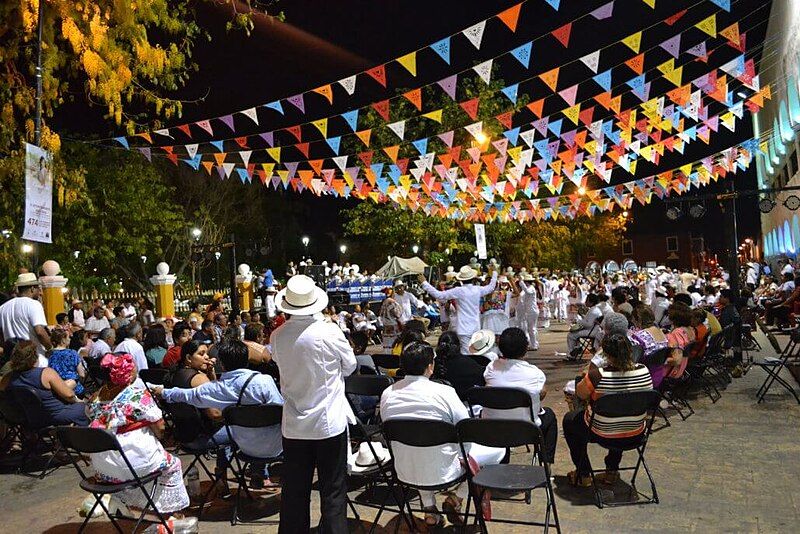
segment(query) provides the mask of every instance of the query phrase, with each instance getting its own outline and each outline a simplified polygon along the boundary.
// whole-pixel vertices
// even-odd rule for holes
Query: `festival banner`
[[[22,238],[26,240],[52,244],[52,200],[53,192],[52,161],[52,154],[38,146],[26,143],[25,170],[25,212],[24,229]]]

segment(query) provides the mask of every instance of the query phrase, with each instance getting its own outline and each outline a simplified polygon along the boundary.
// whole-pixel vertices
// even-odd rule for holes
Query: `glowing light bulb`
[[[578,188],[578,192],[580,195],[584,195],[586,194],[586,190],[585,187],[582,186]]]
[[[479,132],[475,135],[475,139],[479,144],[483,144],[488,141],[488,137],[483,131]]]

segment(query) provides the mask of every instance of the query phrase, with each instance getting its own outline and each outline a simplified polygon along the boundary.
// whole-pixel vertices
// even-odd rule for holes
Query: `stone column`
[[[157,274],[149,279],[155,288],[156,296],[156,316],[159,318],[172,317],[175,315],[174,302],[174,284],[176,280],[176,276],[169,273],[169,264],[162,262],[157,265]]]
[[[41,266],[44,274],[39,280],[42,288],[42,302],[48,326],[53,326],[57,324],[56,315],[66,311],[65,305],[64,290],[68,279],[60,275],[60,267],[58,263],[52,260],[48,260]]]
[[[249,265],[245,264],[240,264],[238,267],[238,273],[236,277],[236,282],[239,301],[239,307],[240,311],[249,311],[253,308],[254,302],[254,297],[253,276]]]

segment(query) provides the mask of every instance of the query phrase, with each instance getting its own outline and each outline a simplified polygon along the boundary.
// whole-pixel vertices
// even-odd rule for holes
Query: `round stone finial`
[[[170,267],[169,266],[166,262],[161,262],[156,266],[156,270],[158,274],[163,276],[169,274]]]
[[[243,263],[238,266],[238,271],[240,275],[244,276],[250,274],[251,270],[250,266],[245,263]]]
[[[42,268],[43,271],[46,276],[55,276],[59,274],[60,270],[60,265],[56,261],[52,260],[48,260],[43,263]]]

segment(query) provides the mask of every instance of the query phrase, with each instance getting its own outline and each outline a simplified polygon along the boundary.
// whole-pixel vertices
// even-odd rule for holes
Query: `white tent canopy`
[[[404,258],[393,256],[376,272],[377,276],[384,278],[399,278],[407,275],[420,274],[424,274],[424,269],[429,266],[418,257]]]

